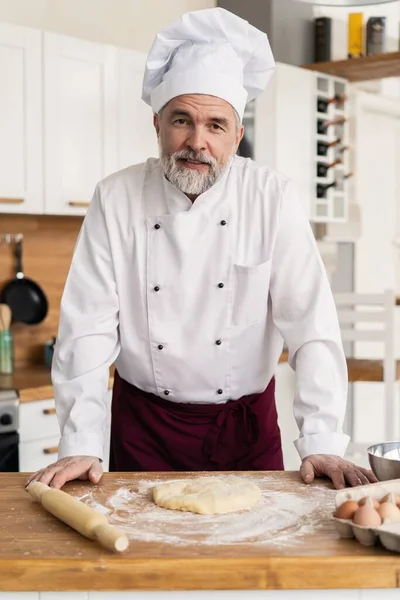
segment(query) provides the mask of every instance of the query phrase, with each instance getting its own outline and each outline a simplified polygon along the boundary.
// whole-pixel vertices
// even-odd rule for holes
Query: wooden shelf
[[[391,52],[382,54],[346,60],[314,63],[302,67],[306,69],[344,78],[351,82],[358,82],[382,79],[392,77],[400,77],[400,52]]]

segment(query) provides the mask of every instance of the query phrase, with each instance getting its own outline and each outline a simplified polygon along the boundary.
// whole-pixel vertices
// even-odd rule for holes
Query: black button
[[[157,224],[154,225],[154,228],[157,230],[161,228],[161,225],[157,223]]]
[[[224,226],[228,223],[224,220],[221,220],[220,225],[222,226]]]
[[[223,283],[219,283],[218,286],[219,288],[223,288],[224,286],[224,284]]]
[[[170,390],[165,390],[164,393],[164,395],[168,396],[170,392],[168,391]]]
[[[165,347],[161,344],[159,346],[158,344],[158,349],[161,350]]]
[[[219,339],[215,341],[216,345],[221,345],[222,343],[223,342]]]
[[[158,292],[160,289],[160,287],[159,286],[155,286],[154,289],[154,291]]]
[[[223,390],[222,389],[218,389],[217,392],[219,395],[223,394]]]

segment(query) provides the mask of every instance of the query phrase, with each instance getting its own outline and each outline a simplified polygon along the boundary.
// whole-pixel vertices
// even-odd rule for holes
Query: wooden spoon
[[[0,331],[5,331],[9,329],[10,327],[11,322],[12,318],[12,315],[10,307],[6,304],[0,304]]]

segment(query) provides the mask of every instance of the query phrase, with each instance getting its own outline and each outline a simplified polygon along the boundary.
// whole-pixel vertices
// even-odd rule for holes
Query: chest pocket
[[[265,319],[267,314],[268,297],[271,273],[271,260],[264,263],[254,266],[233,265],[233,293],[232,326],[243,326],[252,324]]]

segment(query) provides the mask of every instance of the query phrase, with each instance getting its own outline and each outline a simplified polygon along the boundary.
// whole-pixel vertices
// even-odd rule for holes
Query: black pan
[[[22,265],[22,240],[17,238],[15,246],[16,272],[16,277],[5,285],[0,295],[0,302],[6,304],[11,308],[13,321],[33,325],[40,323],[45,319],[48,311],[48,302],[46,296],[37,283],[30,279],[24,276]]]

